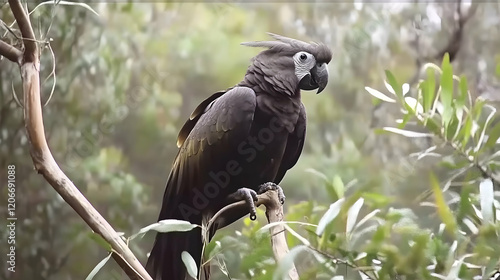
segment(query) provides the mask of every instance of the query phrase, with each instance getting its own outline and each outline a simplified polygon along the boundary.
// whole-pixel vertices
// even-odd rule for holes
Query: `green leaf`
[[[370,206],[370,203],[372,203],[374,207],[378,208],[382,208],[382,207],[387,205],[388,204],[392,201],[392,199],[386,195],[377,193],[365,192],[362,195]]]
[[[489,105],[484,105],[489,108],[490,108],[491,111],[487,118],[482,126],[482,129],[478,140],[477,141],[477,145],[474,149],[474,152],[478,153],[483,143],[484,138],[486,130],[487,129],[490,122],[492,120],[496,113],[496,108]]]
[[[434,101],[435,95],[435,70],[432,68],[428,68],[427,71],[427,80],[426,80],[424,85],[423,86],[423,102],[424,112],[429,112],[431,108]]]
[[[346,234],[350,234],[354,228],[355,227],[357,218],[360,210],[361,210],[362,206],[364,203],[364,199],[360,198],[350,207],[347,213],[346,230]]]
[[[457,215],[457,220],[460,220],[459,221],[463,219],[474,211],[472,206],[472,202],[470,201],[470,197],[471,191],[470,186],[465,186],[462,190],[460,196],[460,201],[458,207]]]
[[[432,189],[434,193],[436,205],[437,206],[438,214],[443,222],[446,226],[446,230],[453,236],[454,236],[457,230],[457,224],[455,219],[447,203],[444,199],[444,197],[437,178],[434,173],[430,173],[430,181]]]
[[[257,231],[257,234],[260,235],[265,233],[269,233],[269,230],[273,227],[281,225],[296,224],[303,226],[317,227],[317,225],[313,224],[295,221],[278,221],[280,222],[276,222],[270,223],[264,226]]]
[[[360,220],[356,225],[356,227],[360,227],[371,219],[377,214],[380,212],[380,209],[375,209]]]
[[[100,235],[94,232],[91,232],[89,235],[90,238],[96,242],[96,243],[107,251],[111,251],[112,249],[111,245]]]
[[[471,119],[470,114],[467,114],[466,118],[465,123],[460,133],[462,139],[461,141],[461,145],[463,148],[467,144],[471,137],[473,122],[472,117]]]
[[[401,86],[399,85],[396,79],[392,73],[388,70],[385,70],[385,72],[388,84],[391,86],[397,97],[402,98]]]
[[[433,134],[418,132],[406,130],[390,127],[384,127],[383,130],[405,136],[406,137],[412,138],[427,137],[431,137],[432,135]]]
[[[489,132],[488,137],[488,139],[485,145],[486,148],[493,148],[496,144],[496,143],[500,136],[500,121],[498,122],[497,122]]]
[[[452,105],[453,95],[453,70],[449,60],[449,55],[447,52],[443,58],[442,67],[443,72],[441,76],[441,89],[440,100],[443,106],[443,112],[442,116],[443,126],[447,127],[453,115],[453,109]]]
[[[99,262],[89,274],[86,278],[86,280],[92,280],[95,276],[102,268],[107,262],[110,258],[112,254],[113,253],[109,253],[104,259]]]
[[[166,232],[182,232],[189,231],[200,226],[192,224],[187,221],[171,219],[163,220],[156,223],[150,225],[143,228],[137,233],[131,236],[130,239],[134,239],[138,237],[141,238],[149,231]]]
[[[342,206],[345,200],[346,199],[342,198],[330,205],[329,209],[327,211],[320,220],[318,224],[318,229],[317,227],[316,233],[318,236],[322,235],[326,227],[327,226],[335,219],[340,212]]]
[[[397,128],[399,129],[403,129],[411,118],[413,117],[413,115],[409,113],[408,113],[404,115],[401,123],[399,123]]]
[[[460,88],[460,92],[459,96],[456,100],[456,104],[457,108],[461,108],[465,106],[466,101],[468,97],[468,89],[467,80],[465,76],[466,75],[461,75],[460,80],[459,86]]]
[[[339,175],[335,175],[333,179],[332,185],[334,190],[335,191],[338,198],[342,198],[344,195],[345,187],[343,182],[340,176]]]
[[[483,223],[494,223],[495,220],[493,208],[494,210],[493,200],[494,202],[494,192],[492,180],[488,178],[481,181],[479,188],[480,199],[481,213],[483,217]]]
[[[405,97],[404,99],[405,103],[411,110],[411,112],[417,115],[423,114],[424,110],[421,104],[415,98],[411,97]]]
[[[390,102],[390,103],[394,103],[397,101],[387,96],[379,91],[369,87],[365,87],[365,90],[373,96],[383,101]]]
[[[198,269],[195,261],[191,255],[186,251],[183,251],[181,254],[181,258],[186,268],[188,273],[192,278],[197,279]]]

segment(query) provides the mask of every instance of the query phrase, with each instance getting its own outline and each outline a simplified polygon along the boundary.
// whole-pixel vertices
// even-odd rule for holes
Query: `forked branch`
[[[23,86],[24,100],[24,111],[25,125],[30,145],[30,152],[35,168],[61,196],[82,218],[91,228],[95,232],[99,234],[111,245],[114,258],[131,279],[152,280],[144,268],[117,233],[83,195],[59,167],[52,155],[47,143],[45,136],[40,95],[40,83],[39,76],[40,64],[38,47],[28,15],[18,0],[9,0],[10,7],[22,34],[24,49],[23,53],[4,42],[0,42],[0,54],[20,65]]]

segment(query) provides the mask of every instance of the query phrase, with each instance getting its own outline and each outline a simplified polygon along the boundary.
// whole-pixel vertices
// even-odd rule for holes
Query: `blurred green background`
[[[31,16],[36,36],[42,40],[50,40],[51,49],[43,44],[41,60],[42,100],[47,99],[54,83],[52,59],[51,48],[54,54],[57,81],[51,101],[43,110],[45,127],[50,147],[60,166],[104,217],[119,231],[129,236],[143,227],[156,221],[167,176],[177,149],[175,143],[178,130],[198,103],[216,91],[230,87],[241,80],[252,57],[261,50],[240,46],[241,42],[268,39],[265,31],[309,41],[322,41],[335,52],[330,67],[330,82],[323,94],[303,93],[308,116],[307,138],[302,156],[281,184],[285,191],[287,220],[309,222],[308,211],[325,211],[332,200],[324,181],[345,185],[347,190],[363,190],[374,195],[371,205],[412,209],[422,227],[437,230],[436,215],[429,208],[421,207],[417,198],[429,190],[428,174],[432,169],[441,179],[448,174],[431,159],[417,160],[407,155],[429,147],[428,139],[422,138],[408,140],[396,135],[375,133],[373,129],[393,124],[399,108],[378,104],[363,87],[384,88],[384,69],[390,69],[399,81],[412,82],[423,62],[441,62],[436,56],[449,42],[458,26],[456,3],[376,3],[364,4],[340,1],[319,3],[205,3],[199,2],[89,3],[99,16],[80,6],[41,6]],[[1,279],[84,279],[107,252],[94,241],[89,228],[78,216],[33,169],[23,122],[23,111],[12,98],[13,89],[22,99],[19,69],[12,63],[3,58],[0,62],[0,190],[2,206],[6,200],[6,165],[15,164],[17,180],[17,273],[11,274],[2,267]],[[500,3],[479,3],[476,12],[464,27],[458,53],[452,62],[456,71],[467,76],[472,96],[481,95],[494,101],[500,97],[493,76],[500,44]],[[221,240],[224,251],[221,257],[232,279],[252,279],[256,261],[267,266],[273,262],[267,239],[256,242],[251,236],[266,221],[261,212],[258,223],[245,219],[218,233],[216,239]],[[144,264],[155,234],[150,233],[141,240],[135,240],[129,245]],[[97,274],[96,279],[124,279],[118,266],[112,260]],[[0,0],[0,19],[7,24],[14,22],[8,4]],[[2,40],[15,43],[15,37],[0,27]],[[214,268],[214,279],[229,279]],[[7,216],[3,205],[0,210],[2,217]],[[29,2],[28,7],[33,10],[37,3]],[[0,232],[4,237],[6,233],[3,226]],[[462,4],[464,11],[471,5]]]

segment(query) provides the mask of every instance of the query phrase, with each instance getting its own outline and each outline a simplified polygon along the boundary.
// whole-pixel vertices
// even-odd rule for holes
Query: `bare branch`
[[[31,23],[26,11],[25,12],[19,0],[8,0],[12,12],[17,22],[22,35],[25,48],[24,55],[24,62],[35,62],[38,57],[38,52],[34,32],[32,28]]]
[[[23,53],[19,50],[16,48],[5,42],[0,40],[0,55],[5,57],[11,61],[16,63],[20,65],[21,60]]]
[[[125,243],[112,227],[91,204],[59,167],[52,155],[47,143],[45,136],[40,96],[39,55],[34,33],[27,15],[19,1],[9,0],[9,4],[21,31],[25,48],[21,68],[21,73],[23,84],[25,125],[30,145],[30,152],[35,168],[61,196],[83,219],[95,232],[99,234],[111,245],[114,258],[131,279],[138,279],[151,280],[150,276]]]
[[[283,222],[283,207],[280,202],[277,191],[271,190],[259,195],[258,194],[258,199],[255,203],[255,208],[261,205],[265,205],[266,209],[266,215],[268,223]],[[286,240],[285,229],[284,225],[277,225],[270,228],[271,242],[273,253],[277,263],[279,263],[288,254],[289,250]],[[239,201],[234,203],[233,203],[226,206],[217,212],[209,221],[207,225],[207,229],[210,230],[214,222],[225,212],[231,210],[249,208],[245,201]],[[293,280],[299,279],[299,277],[296,269],[294,265],[288,273],[288,279]]]

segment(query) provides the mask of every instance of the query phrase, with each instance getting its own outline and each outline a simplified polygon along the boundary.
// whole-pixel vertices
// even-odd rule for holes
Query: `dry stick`
[[[268,223],[283,222],[283,207],[279,199],[277,191],[271,190],[259,195],[258,194],[258,199],[255,203],[255,208],[261,205],[265,205],[266,209],[266,215]],[[279,264],[288,253],[289,249],[286,241],[285,228],[283,225],[279,224],[270,228],[271,242],[273,252],[276,262]],[[220,217],[226,211],[236,208],[248,208],[246,201],[239,201],[234,203],[233,203],[226,206],[217,212],[207,224],[209,230],[218,217]],[[293,280],[299,280],[298,272],[293,264],[288,273],[288,279]]]
[[[20,69],[23,82],[23,88],[25,105],[24,112],[25,124],[30,145],[30,152],[35,168],[61,196],[83,219],[95,232],[99,234],[111,245],[114,258],[131,279],[153,280],[117,233],[90,203],[59,167],[52,155],[45,138],[41,103],[40,98],[40,87],[39,72],[40,66],[38,50],[29,18],[18,0],[9,0],[11,9],[22,33],[25,49]]]

